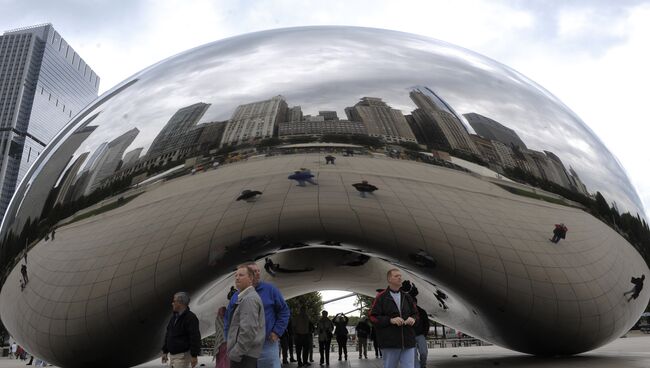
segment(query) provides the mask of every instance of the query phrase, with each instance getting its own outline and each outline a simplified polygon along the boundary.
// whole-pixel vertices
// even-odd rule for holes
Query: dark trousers
[[[324,364],[325,363],[329,365],[329,357],[331,346],[331,338],[324,341],[319,341],[320,364]]]
[[[338,346],[339,361],[341,359],[342,355],[343,352],[346,360],[347,360],[347,335],[337,335],[336,338]]]
[[[281,339],[281,350],[282,358],[283,362],[288,362],[287,358],[294,362],[293,336],[283,336]],[[289,353],[288,357],[287,353]]]
[[[309,362],[309,347],[311,334],[295,334],[294,339],[296,346],[296,353],[299,366],[300,365]]]
[[[376,358],[377,357],[381,357],[382,355],[381,348],[380,348],[378,343],[376,339],[374,339],[372,340],[375,353]]]
[[[256,368],[257,366],[257,358],[255,358],[247,356],[243,356],[241,361],[240,362],[230,361],[230,367],[233,368]]]

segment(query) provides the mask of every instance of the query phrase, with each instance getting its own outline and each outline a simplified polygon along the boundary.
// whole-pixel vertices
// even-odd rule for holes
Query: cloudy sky
[[[313,25],[350,25],[391,29],[437,38],[472,50],[510,66],[543,86],[565,103],[597,134],[625,167],[646,208],[650,208],[650,175],[645,145],[650,135],[650,121],[645,111],[650,83],[650,21],[650,1],[552,1],[483,1],[479,0],[457,1],[343,1],[339,0],[317,1],[279,0],[272,1],[232,0],[158,0],[154,1],[80,0],[43,1],[31,0],[0,0],[0,31],[49,21],[101,77],[100,93],[140,70],[160,60],[201,44],[244,33],[274,28]]]

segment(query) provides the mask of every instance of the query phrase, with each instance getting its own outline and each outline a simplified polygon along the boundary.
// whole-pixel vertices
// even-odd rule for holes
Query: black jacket
[[[360,320],[356,326],[356,333],[358,337],[363,338],[367,338],[370,334],[371,327],[369,323],[366,321]]]
[[[427,313],[425,310],[418,306],[417,305],[418,314],[418,318],[414,326],[415,330],[415,335],[417,336],[422,335],[427,336],[430,328],[430,324]]]
[[[417,309],[410,295],[400,291],[400,309],[399,311],[396,304],[387,288],[376,296],[370,311],[370,318],[376,330],[378,344],[383,348],[393,348],[404,349],[416,347],[414,326],[398,326],[390,323],[390,319],[399,316],[405,320],[409,317],[415,319],[417,324],[418,313]]]
[[[173,315],[168,324],[164,344],[162,348],[163,353],[167,353],[176,354],[185,352],[189,350],[192,357],[197,357],[200,352],[200,344],[201,338],[199,328],[199,321],[195,314],[188,309],[176,319]]]

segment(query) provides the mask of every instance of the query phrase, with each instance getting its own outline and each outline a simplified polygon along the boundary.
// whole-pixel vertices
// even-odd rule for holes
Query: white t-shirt
[[[397,306],[398,310],[401,316],[401,294],[399,291],[397,292],[396,293],[391,290],[389,290],[390,293]]]
[[[11,352],[14,353],[17,351],[17,344],[15,343],[14,342],[11,346]]]

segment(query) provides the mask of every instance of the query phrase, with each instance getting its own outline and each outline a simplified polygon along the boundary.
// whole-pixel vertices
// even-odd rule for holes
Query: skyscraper
[[[226,126],[221,145],[233,144],[273,137],[276,133],[276,129],[278,124],[286,119],[288,107],[286,102],[283,96],[278,95],[268,100],[259,101],[247,104],[239,105],[235,110],[230,120]],[[292,111],[291,119],[303,114],[300,114],[297,109]]]
[[[177,110],[164,127],[155,138],[150,147],[147,155],[151,157],[179,148],[180,141],[179,139],[197,124],[206,112],[210,105],[205,103],[197,103]]]
[[[139,133],[138,128],[133,128],[110,142],[106,147],[102,155],[98,158],[94,169],[90,171],[90,178],[85,191],[86,196],[102,186],[102,181],[112,175],[118,168],[124,153],[129,146],[135,139]]]
[[[405,117],[400,110],[394,109],[385,103],[381,98],[371,97],[363,97],[359,102],[352,107],[345,108],[345,113],[350,121],[363,122],[367,129],[368,135],[380,138],[389,143],[408,142],[416,142],[415,136],[408,124]]]
[[[498,141],[510,146],[514,145],[524,149],[528,148],[514,130],[509,128],[494,120],[476,113],[469,113],[464,115],[468,122],[479,136],[489,139]]]
[[[467,130],[458,116],[450,106],[432,91],[425,87],[416,87],[411,90],[410,97],[418,108],[413,112],[413,116],[417,124],[421,125],[424,132],[426,127],[432,130],[433,137],[430,142],[421,142],[429,145],[434,145],[442,143],[449,148],[480,156],[480,153],[471,139]],[[432,124],[435,128],[431,128]],[[438,136],[442,133],[442,137]]]
[[[72,117],[98,96],[99,77],[95,73],[54,29],[51,23],[4,32],[0,37],[0,215],[4,214],[17,185],[47,144]]]

